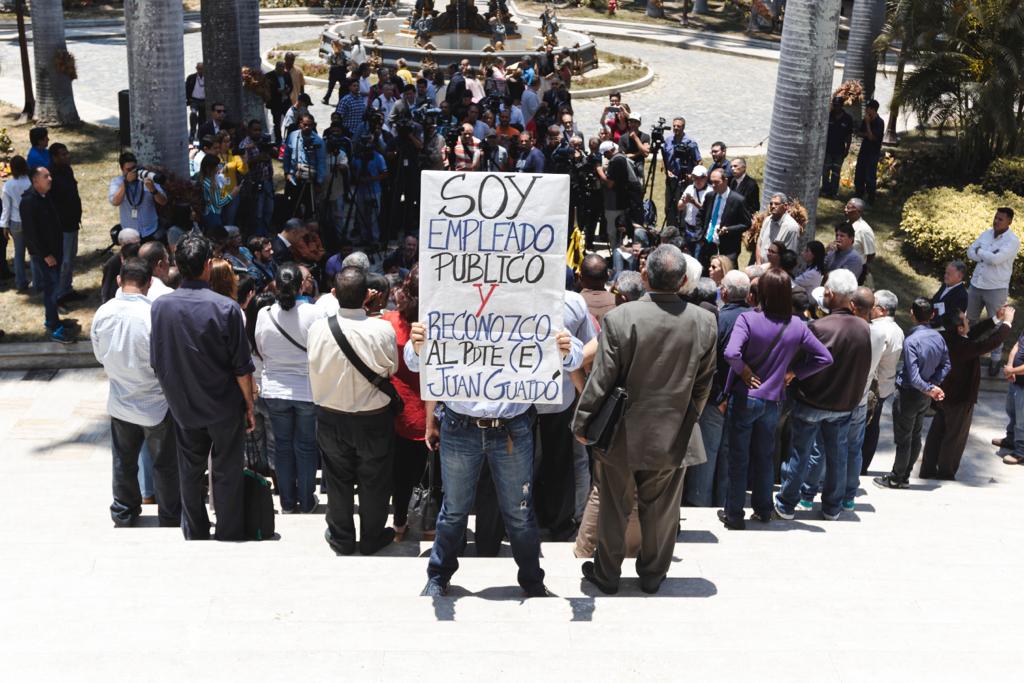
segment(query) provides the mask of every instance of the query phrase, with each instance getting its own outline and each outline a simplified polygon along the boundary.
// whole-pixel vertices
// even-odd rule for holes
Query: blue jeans
[[[866,431],[867,413],[867,403],[852,410],[849,426],[847,442],[847,462],[845,492],[842,501],[853,501],[860,484],[860,473],[863,461],[862,448]],[[801,486],[801,498],[810,501],[814,499],[823,484],[826,466],[820,434],[812,450],[807,478]]]
[[[221,209],[222,221],[224,225],[236,225],[236,219],[239,208],[240,202],[237,195],[235,198]]]
[[[1016,384],[1010,384],[1006,402],[1006,410],[1009,420],[1006,431],[1006,437],[1014,442],[1013,452],[1015,456],[1024,457],[1024,387]]]
[[[63,249],[62,260],[60,266],[60,281],[58,289],[57,298],[59,299],[72,292],[72,284],[74,260],[76,258],[78,249],[78,231],[71,232],[63,232]]]
[[[716,467],[719,467],[718,457],[725,421],[725,417],[713,400],[709,400],[700,416],[699,423],[703,445],[707,458],[707,462],[687,468],[684,490],[684,504],[697,507],[709,507],[713,505]]]
[[[138,461],[138,481],[142,497],[145,498],[155,497],[153,460],[148,448],[148,445],[144,442],[139,452]]]
[[[32,256],[33,273],[38,273],[39,281],[36,286],[42,288],[45,314],[45,325],[49,331],[54,332],[60,324],[57,300],[60,276],[60,264],[50,268],[45,262],[42,256]]]
[[[447,586],[458,567],[458,554],[462,548],[468,517],[473,507],[477,485],[483,463],[487,461],[497,494],[498,504],[518,567],[518,583],[526,589],[535,588],[543,584],[544,573],[539,564],[540,539],[532,504],[532,483],[534,440],[530,417],[526,413],[509,421],[505,428],[481,429],[470,419],[446,409],[441,426],[440,455],[444,495],[436,526],[436,534],[427,570],[429,580]]]
[[[729,402],[730,446],[728,452],[729,481],[725,504],[726,515],[731,520],[743,520],[749,469],[751,485],[751,505],[755,513],[763,516],[770,515],[772,508],[772,489],[774,481],[774,471],[772,457],[782,401],[768,401],[748,396],[745,391],[731,395]]]
[[[282,510],[298,509],[303,512],[310,512],[314,507],[315,478],[318,460],[316,436],[316,405],[310,402],[264,397],[264,401],[270,416],[271,427],[274,437],[274,463]]]
[[[824,514],[834,515],[839,513],[846,486],[848,435],[851,412],[821,410],[796,400],[791,415],[791,434],[792,444],[790,456],[782,465],[782,486],[775,500],[784,512],[792,513],[800,499],[802,484],[809,479],[810,460],[815,441],[820,432],[826,470],[826,479],[822,494],[822,510]]]
[[[25,262],[26,247],[25,246],[24,234],[19,224],[12,223],[11,235],[13,243],[13,269],[15,277],[15,286],[19,289],[23,289],[28,286],[28,280]],[[17,225],[17,230],[13,229]]]

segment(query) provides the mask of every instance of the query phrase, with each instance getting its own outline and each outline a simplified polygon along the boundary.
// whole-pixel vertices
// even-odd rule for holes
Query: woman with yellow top
[[[237,195],[236,188],[239,188],[244,176],[248,173],[248,167],[243,157],[238,154],[232,148],[232,139],[230,133],[222,132],[217,137],[219,145],[218,156],[221,165],[220,174],[223,178],[220,189],[223,195]],[[221,212],[224,225],[234,225],[237,215],[240,202],[236,200],[224,206]]]

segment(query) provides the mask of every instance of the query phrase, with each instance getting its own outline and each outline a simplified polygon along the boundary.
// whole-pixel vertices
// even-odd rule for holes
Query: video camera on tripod
[[[650,136],[652,145],[656,147],[661,147],[664,143],[664,133],[672,127],[667,125],[665,117],[659,117],[657,123],[652,126]]]

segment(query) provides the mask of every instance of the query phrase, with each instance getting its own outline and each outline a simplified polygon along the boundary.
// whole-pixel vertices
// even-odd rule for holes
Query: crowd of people
[[[186,84],[196,148],[190,161],[200,204],[176,204],[159,176],[125,151],[107,194],[121,221],[111,233],[117,246],[103,268],[102,300],[90,331],[94,353],[108,373],[113,460],[112,520],[118,526],[134,524],[146,504],[156,504],[160,525],[181,527],[186,539],[211,538],[210,502],[217,540],[245,539],[243,468],[264,458],[272,471],[281,515],[321,512],[319,493],[327,492],[325,541],[339,555],[372,554],[407,537],[415,488],[438,504],[423,526],[433,540],[424,595],[445,595],[466,546],[469,516],[476,514],[475,554],[494,556],[507,536],[527,596],[547,596],[540,560],[540,538],[575,542],[584,577],[605,593],[616,592],[623,558],[636,555],[641,589],[655,593],[669,570],[682,505],[716,507],[727,529],[745,529],[748,517],[765,525],[819,505],[826,521],[851,511],[878,444],[883,408],[891,400],[896,458],[891,472],[872,481],[879,487],[904,490],[919,457],[921,478],[954,479],[964,452],[986,353],[990,372],[1009,381],[1005,463],[1024,464],[1024,344],[1015,344],[1005,365],[1000,356],[1015,314],[1005,301],[1018,247],[1011,208],[1002,208],[964,256],[976,264],[968,286],[964,261],[950,262],[935,297],[908,302],[914,326],[904,333],[894,318],[901,305],[893,292],[868,288],[876,238],[866,219],[875,188],[868,172],[828,243],[804,240],[790,197],[772,194],[754,240],[748,240],[762,197],[742,158],[728,159],[726,144],[715,142],[705,163],[681,116],[652,136],[616,93],[587,139],[572,114],[570,82],[552,52],[507,69],[499,56],[482,71],[464,61],[444,69],[373,68],[362,52],[331,56],[331,84],[342,91],[329,127],[318,134],[300,72],[290,57],[267,76],[273,135],[257,119],[237,131],[222,104],[206,107],[201,64]],[[563,401],[558,405],[421,400],[419,377],[424,332],[419,304],[418,173],[426,169],[570,174],[570,226],[581,231],[587,252],[567,273],[562,332]],[[56,342],[74,339],[60,315],[77,296],[72,279],[82,209],[68,149],[35,128],[28,158],[14,157],[0,222],[14,240],[16,287],[43,293],[47,332]],[[666,172],[665,227],[658,229],[642,196],[650,155],[659,153]],[[833,193],[836,159],[847,154],[853,127],[833,107],[822,192]],[[611,441],[595,448],[592,423],[615,392],[629,397]],[[867,144],[875,141],[877,108],[870,103],[861,130]],[[936,411],[927,435],[921,433],[929,407]],[[273,192],[280,171],[285,197]],[[745,239],[750,263],[739,264]],[[607,243],[607,258],[592,248]]]

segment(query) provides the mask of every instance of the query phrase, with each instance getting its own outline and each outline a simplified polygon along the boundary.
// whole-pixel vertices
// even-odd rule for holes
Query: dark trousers
[[[181,525],[181,504],[175,436],[172,418],[168,412],[161,423],[150,427],[138,425],[111,417],[113,503],[109,506],[114,524],[131,524],[141,513],[142,498],[138,478],[139,454],[145,442],[153,461],[153,473],[160,526],[176,527]]]
[[[575,406],[570,405],[567,409],[557,413],[538,414],[536,439],[540,447],[540,456],[534,478],[534,505],[539,527],[549,529],[557,535],[569,532],[574,528],[575,496],[574,438],[570,428]]]
[[[874,202],[877,186],[877,167],[880,157],[876,155],[860,153],[858,156],[855,168],[855,177],[854,181],[855,193],[858,197],[866,198],[870,202]]]
[[[393,479],[393,492],[392,496],[393,506],[394,525],[399,528],[407,523],[408,508],[414,487],[423,478],[429,453],[424,441],[416,441],[396,436],[394,446]]]
[[[485,460],[481,469],[480,477],[476,487],[475,508],[475,522],[474,533],[476,556],[481,557],[496,557],[500,550],[506,531],[499,504],[497,491],[490,470],[489,464]]]
[[[921,478],[953,479],[958,469],[969,435],[973,415],[974,405],[970,403],[958,404],[948,404],[940,401],[937,406],[925,443],[920,473]]]
[[[197,130],[205,123],[206,119],[205,99],[192,99],[190,104],[189,125],[189,139],[192,140],[196,139]]]
[[[931,401],[929,396],[913,388],[899,388],[893,407],[893,428],[896,453],[892,474],[894,479],[906,483],[920,454],[922,444],[921,439],[924,418]]]
[[[273,106],[270,110],[271,112],[273,127],[273,137],[275,145],[279,145],[283,142],[282,137],[282,123],[283,117],[289,107],[279,108]]]
[[[346,76],[347,72],[346,67],[342,66],[332,66],[329,70],[329,80],[328,89],[323,99],[328,102],[333,94],[336,83],[339,87],[339,92],[344,95],[347,85],[347,80]]]
[[[885,399],[879,399],[876,404],[873,412],[868,418],[868,423],[866,427],[864,441],[862,447],[862,460],[861,475],[866,475],[877,448],[880,432],[880,421],[882,416],[884,405],[891,398],[887,396]]]
[[[203,495],[208,459],[212,464],[212,492],[217,521],[214,539],[222,541],[245,541],[243,463],[245,428],[243,416],[236,413],[229,418],[204,427],[191,428],[175,423],[182,510],[182,530],[186,540],[206,540],[210,538],[210,522]]]
[[[378,550],[385,534],[391,492],[394,437],[394,419],[389,410],[369,415],[343,414],[320,407],[318,411],[317,436],[323,456],[323,473],[327,484],[328,502],[326,520],[332,545],[344,552],[353,552],[356,546],[356,532],[354,522],[354,489],[358,481],[359,488],[359,550],[368,554]]]
[[[666,175],[665,184],[664,217],[666,225],[673,225],[681,228],[681,223],[678,219],[678,211],[677,206],[680,192],[686,188],[679,178],[671,178]]]
[[[599,463],[600,473],[598,486],[600,503],[597,531],[598,540],[595,556],[595,569],[598,580],[604,585],[617,586],[625,553],[625,540],[627,524],[636,499],[641,530],[641,547],[636,559],[636,570],[644,587],[656,587],[666,575],[671,564],[679,523],[679,509],[683,488],[685,468],[651,471],[631,471]]]

